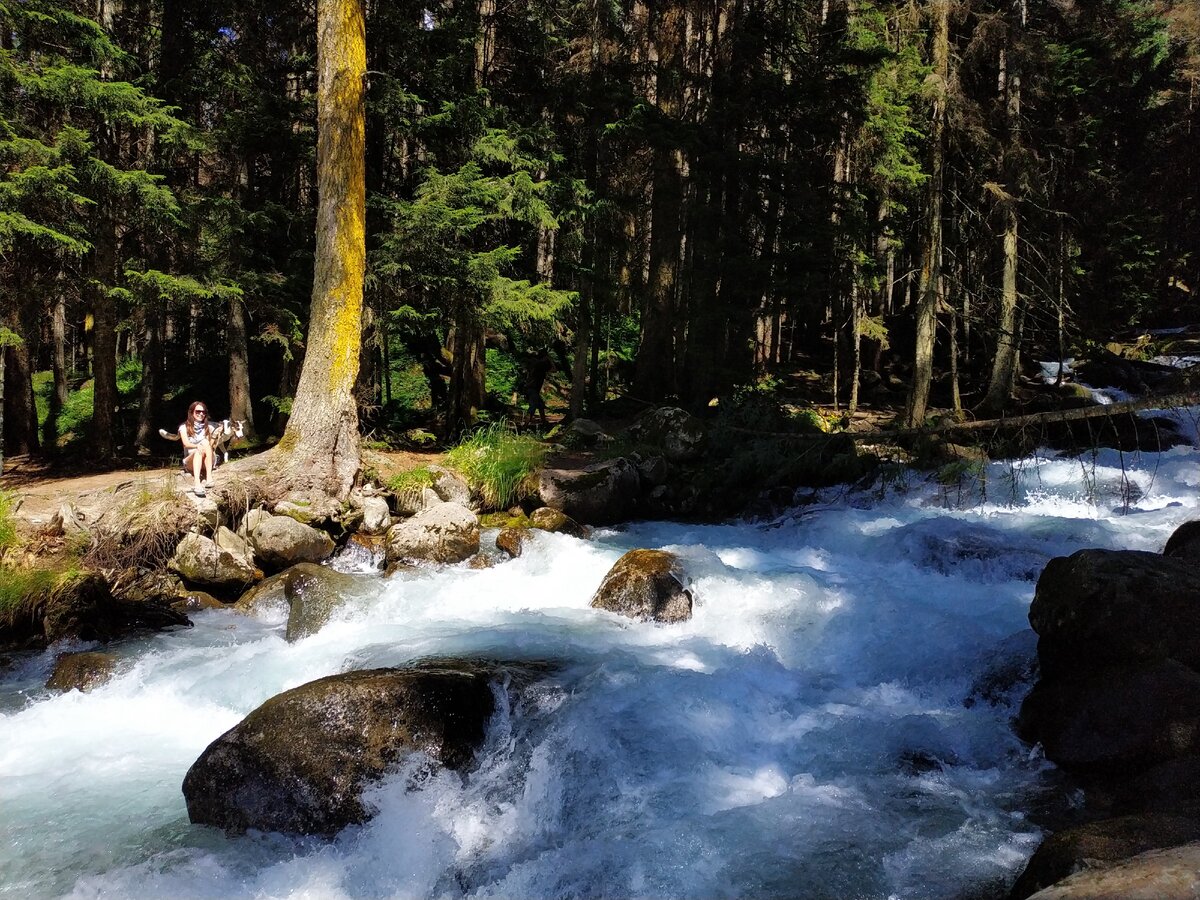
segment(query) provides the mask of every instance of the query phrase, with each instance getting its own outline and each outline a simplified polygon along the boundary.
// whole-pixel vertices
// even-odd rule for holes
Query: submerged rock
[[[588,527],[577,522],[562,511],[546,507],[540,507],[529,514],[530,525],[537,529],[553,533],[561,533],[586,540],[591,533]]]
[[[691,619],[693,601],[692,592],[685,587],[685,576],[679,560],[674,554],[660,550],[636,549],[625,553],[609,571],[590,602],[592,607],[606,610],[644,621],[675,622]]]
[[[48,689],[65,691],[76,690],[87,692],[111,679],[117,665],[117,657],[113,654],[95,651],[62,654],[58,657],[53,671],[46,685]]]
[[[364,822],[372,813],[361,797],[363,789],[408,754],[422,751],[447,768],[460,769],[471,762],[495,706],[487,668],[463,663],[352,672],[319,679],[271,698],[211,744],[189,770],[182,784],[190,820],[238,833],[251,828],[292,833],[331,835],[350,824]]]
[[[249,614],[258,614],[273,607],[287,606],[288,612],[286,640],[292,642],[314,634],[329,621],[335,611],[348,601],[361,594],[376,581],[370,576],[343,573],[314,563],[299,563],[265,580],[242,596],[233,607],[238,611]]]

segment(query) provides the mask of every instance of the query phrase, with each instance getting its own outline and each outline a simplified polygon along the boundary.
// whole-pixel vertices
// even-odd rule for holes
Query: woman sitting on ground
[[[194,492],[197,497],[206,497],[205,486],[212,486],[212,474],[215,461],[215,453],[210,439],[207,407],[202,401],[195,401],[189,406],[187,420],[179,426],[179,433],[183,446],[183,462],[185,470],[190,470],[195,479]]]

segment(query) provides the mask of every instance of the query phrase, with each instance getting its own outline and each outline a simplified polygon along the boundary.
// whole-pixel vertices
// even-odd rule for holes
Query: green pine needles
[[[541,466],[546,456],[546,447],[535,439],[516,434],[507,422],[498,422],[474,432],[446,454],[446,463],[463,474],[474,490],[479,492],[486,506],[495,509],[503,509],[533,492],[533,475]]]

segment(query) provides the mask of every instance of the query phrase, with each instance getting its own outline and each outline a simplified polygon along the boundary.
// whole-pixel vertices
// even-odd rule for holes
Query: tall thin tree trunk
[[[47,415],[43,428],[43,447],[50,452],[55,451],[58,433],[58,421],[68,399],[69,389],[67,377],[66,318],[65,279],[61,277],[57,281],[58,292],[53,306],[51,318],[51,354],[53,385],[49,398]]]
[[[1024,24],[1025,0],[1014,0],[1008,47],[1003,52],[1000,78],[1005,101],[1008,133],[1004,164],[1007,188],[1000,202],[1004,219],[1002,281],[997,343],[990,380],[983,404],[983,409],[996,414],[1002,412],[1011,394],[1018,363],[1019,334],[1018,321],[1019,294],[1018,281],[1019,255],[1019,210],[1016,192],[1017,168],[1016,156],[1020,141],[1021,76],[1014,51],[1018,34]]]
[[[163,299],[156,296],[148,299],[144,308],[145,324],[144,332],[145,344],[142,350],[142,371],[139,404],[139,412],[135,443],[137,455],[150,455],[152,439],[157,436],[155,421],[161,389],[161,376],[163,365]]]
[[[934,97],[930,134],[930,169],[928,203],[917,307],[913,373],[904,419],[907,427],[917,427],[925,421],[932,379],[933,357],[936,335],[937,315],[942,302],[941,289],[943,282],[941,270],[943,234],[942,217],[945,142],[946,102],[950,76],[949,59],[949,14],[950,0],[931,0],[931,13],[933,17],[933,71],[939,85]]]
[[[455,435],[473,425],[484,401],[486,369],[485,331],[478,317],[479,298],[460,298],[455,309],[448,344],[452,358],[446,426],[448,434]],[[497,0],[478,0],[479,29],[476,36],[474,77],[476,88],[485,99],[495,52]]]
[[[254,432],[254,420],[250,389],[246,316],[243,298],[234,296],[228,299],[227,340],[229,359],[229,418],[242,421],[248,434]]]
[[[673,343],[682,229],[681,219],[684,195],[682,154],[669,135],[660,134],[653,150],[649,277],[642,312],[641,339],[636,360],[633,392],[642,399],[659,400],[675,391],[675,349]],[[653,100],[665,121],[674,121],[680,116],[683,93],[685,11],[673,0],[660,4],[652,13],[651,38],[656,61]]]

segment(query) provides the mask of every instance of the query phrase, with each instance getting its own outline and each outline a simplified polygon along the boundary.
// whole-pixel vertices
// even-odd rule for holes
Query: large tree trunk
[[[925,241],[922,250],[922,260],[916,316],[916,331],[913,372],[904,420],[907,427],[916,427],[924,423],[931,384],[937,313],[942,302],[942,223],[944,144],[947,93],[949,82],[949,14],[950,0],[931,0],[933,22],[933,73],[937,83],[931,119],[930,140],[930,172]]]
[[[360,468],[358,420],[353,391],[359,369],[365,252],[365,120],[364,93],[366,69],[365,26],[362,0],[318,0],[318,201],[313,295],[306,352],[287,428],[276,450],[283,474],[298,489],[319,489],[331,496],[344,499],[353,487]]]
[[[475,422],[484,400],[485,366],[485,332],[474,309],[461,304],[457,310],[454,324],[449,340],[451,357],[451,367],[449,389],[449,408],[446,426],[448,435],[455,436],[470,428]]]

